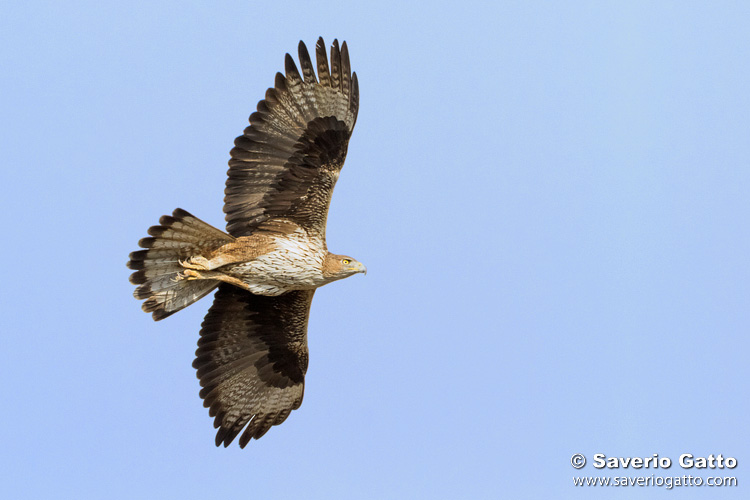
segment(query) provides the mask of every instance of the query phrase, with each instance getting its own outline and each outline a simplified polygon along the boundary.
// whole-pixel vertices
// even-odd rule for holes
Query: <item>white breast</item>
[[[310,237],[301,229],[284,237],[279,237],[273,242],[276,249],[249,262],[241,264],[237,270],[242,276],[242,280],[248,284],[249,291],[262,295],[278,295],[293,290],[316,288],[324,283],[322,272],[322,265],[327,252],[323,240],[318,237]]]

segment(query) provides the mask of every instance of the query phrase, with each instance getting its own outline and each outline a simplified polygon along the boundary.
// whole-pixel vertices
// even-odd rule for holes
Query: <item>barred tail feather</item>
[[[171,216],[162,216],[159,221],[160,225],[149,228],[148,232],[150,236],[140,240],[138,245],[145,249],[131,253],[127,266],[136,271],[130,277],[130,282],[139,285],[134,292],[135,299],[146,300],[141,307],[146,312],[151,312],[155,321],[163,319],[195,302],[209,293],[220,283],[215,280],[179,280],[178,275],[184,270],[179,262],[194,256],[202,256],[224,244],[233,241],[233,237],[193,216],[185,210],[176,209]]]

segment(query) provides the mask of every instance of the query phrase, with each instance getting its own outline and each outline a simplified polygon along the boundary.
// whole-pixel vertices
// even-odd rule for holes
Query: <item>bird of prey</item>
[[[225,192],[226,234],[181,209],[161,218],[138,243],[144,249],[130,253],[128,267],[134,271],[129,280],[137,286],[133,296],[145,300],[141,307],[158,321],[190,305],[217,288],[214,301],[203,322],[194,363],[201,386],[200,394],[217,429],[216,445],[228,446],[243,429],[239,441],[240,448],[264,435],[272,426],[281,424],[301,404],[308,361],[307,333],[308,315],[315,290],[322,285],[366,271],[366,266],[351,257],[328,252],[325,235],[327,215],[333,190],[345,160],[349,140],[357,118],[359,95],[357,75],[351,72],[347,45],[334,40],[328,59],[323,38],[317,40],[314,66],[304,42],[298,44],[300,71],[288,53],[285,59],[285,76],[277,72],[274,88],[269,88],[232,149]]]

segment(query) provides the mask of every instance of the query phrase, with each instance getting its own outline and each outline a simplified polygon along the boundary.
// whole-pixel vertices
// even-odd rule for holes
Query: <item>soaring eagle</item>
[[[349,140],[357,118],[359,94],[357,76],[351,72],[347,45],[334,40],[328,61],[322,37],[316,44],[316,67],[302,41],[298,48],[301,73],[288,53],[285,59],[285,76],[278,72],[274,83],[249,119],[250,125],[235,141],[230,160],[224,200],[228,235],[179,208],[159,221],[138,244],[145,249],[130,253],[128,267],[136,271],[129,278],[137,287],[133,296],[145,300],[141,308],[158,321],[190,305],[218,287],[214,301],[203,322],[194,365],[202,388],[200,394],[217,429],[216,445],[228,446],[244,428],[238,444],[244,448],[251,438],[260,439],[272,426],[280,424],[301,405],[308,362],[307,333],[308,315],[315,290],[322,285],[366,271],[365,265],[348,256],[328,253],[325,236],[327,214],[334,186],[344,163]]]

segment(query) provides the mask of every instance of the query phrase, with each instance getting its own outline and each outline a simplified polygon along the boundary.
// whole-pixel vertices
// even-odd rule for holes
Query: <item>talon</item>
[[[177,274],[173,281],[189,280],[193,280],[202,279],[202,275],[198,272],[190,269],[187,269],[181,273]]]
[[[205,271],[210,270],[210,266],[209,262],[205,257],[199,256],[195,256],[189,258],[185,260],[178,260],[179,265],[186,269],[201,270]]]
[[[187,269],[182,274],[186,277],[184,278],[188,280],[192,280],[201,279],[202,278],[201,274],[195,270]]]

